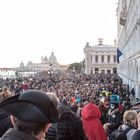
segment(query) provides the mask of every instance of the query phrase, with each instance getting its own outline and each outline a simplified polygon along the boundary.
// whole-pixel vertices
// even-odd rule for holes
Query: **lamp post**
[[[15,73],[15,77],[18,78],[19,77],[19,73],[18,69]]]
[[[52,68],[52,64],[50,64],[49,67],[48,73],[50,77],[51,80],[52,77],[53,69]]]

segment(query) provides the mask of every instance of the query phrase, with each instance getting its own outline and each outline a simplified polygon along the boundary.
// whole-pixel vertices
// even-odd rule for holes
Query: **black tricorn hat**
[[[59,115],[56,107],[53,103],[52,101],[47,94],[41,91],[35,90],[29,90],[23,93],[24,94],[19,94],[7,99],[0,104],[0,108],[4,110],[10,114],[11,114],[17,118],[23,121],[25,121],[33,123],[53,123],[57,122]]]

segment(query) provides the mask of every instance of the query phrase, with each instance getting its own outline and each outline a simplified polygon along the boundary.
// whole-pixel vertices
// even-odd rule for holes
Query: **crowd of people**
[[[94,74],[88,75],[74,71],[68,71],[64,72],[60,72],[59,74],[49,74],[45,72],[39,73],[35,75],[26,77],[18,77],[14,79],[0,79],[0,87],[1,91],[0,98],[0,136],[2,140],[23,139],[34,139],[42,140],[40,139],[55,140],[108,140],[115,140],[117,136],[119,140],[138,140],[140,133],[140,122],[139,107],[140,103],[138,99],[136,103],[136,100],[131,93],[128,85],[124,84],[120,78],[117,74]],[[116,135],[121,131],[125,133],[124,138],[121,134],[120,137]],[[24,134],[23,136],[22,131]]]

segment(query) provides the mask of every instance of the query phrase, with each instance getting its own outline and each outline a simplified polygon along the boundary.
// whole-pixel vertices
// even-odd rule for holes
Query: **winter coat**
[[[113,110],[111,110],[109,111],[108,116],[108,123],[110,123],[109,128],[109,133],[113,132],[113,131],[117,130],[121,123],[121,113],[120,113],[118,108],[117,108]]]
[[[23,132],[17,130],[12,128],[10,128],[3,136],[0,140],[39,140],[33,136]]]
[[[140,138],[140,130],[138,130],[132,133],[134,134],[131,135],[131,139],[129,140],[139,140]]]
[[[10,118],[8,114],[4,111],[0,109],[0,137],[2,137],[2,136],[8,129],[12,127],[12,123]]]
[[[135,133],[137,130],[133,127],[129,125],[123,125],[125,124],[121,125],[122,130],[124,131],[128,128],[129,128],[131,129],[127,132],[126,137],[127,135],[127,140],[138,140],[136,139],[132,139],[133,133]],[[140,135],[139,134],[139,136],[140,136]]]
[[[89,103],[84,107],[83,108],[81,114],[82,118],[83,126],[85,133],[88,139],[89,140],[107,140],[107,137],[103,128],[103,126],[100,120],[101,114],[98,108],[95,104],[91,103]]]
[[[57,137],[56,137],[57,123],[52,123],[48,130],[48,132],[46,134],[46,139],[49,140],[56,140]]]

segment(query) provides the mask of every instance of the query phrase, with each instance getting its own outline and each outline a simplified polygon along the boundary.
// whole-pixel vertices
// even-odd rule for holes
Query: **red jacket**
[[[107,140],[107,137],[103,128],[103,126],[100,120],[101,113],[100,112],[97,106],[91,103],[88,104],[84,107],[83,108],[81,114],[82,115],[83,127],[85,131],[85,133],[88,138],[88,140]]]

